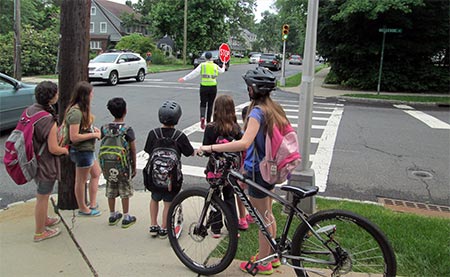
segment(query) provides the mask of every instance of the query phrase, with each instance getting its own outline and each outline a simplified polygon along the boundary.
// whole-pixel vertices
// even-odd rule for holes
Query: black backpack
[[[181,137],[182,132],[178,130],[175,130],[171,137],[164,137],[163,133],[161,128],[153,130],[156,138],[155,146],[143,171],[144,183],[147,190],[154,192],[171,192],[176,193],[181,189],[182,177],[180,155],[177,150],[177,140]]]

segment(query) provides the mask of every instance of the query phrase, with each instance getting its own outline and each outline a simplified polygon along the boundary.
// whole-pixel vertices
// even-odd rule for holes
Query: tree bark
[[[88,73],[90,29],[90,16],[91,0],[63,0],[61,7],[61,16],[60,20],[61,24],[59,79],[59,93],[60,91],[58,110],[60,123],[64,118],[65,111],[68,105],[76,83],[80,81],[88,81]],[[75,167],[68,156],[61,158],[61,180],[58,187],[58,209],[71,210],[78,208],[74,192],[75,174]]]

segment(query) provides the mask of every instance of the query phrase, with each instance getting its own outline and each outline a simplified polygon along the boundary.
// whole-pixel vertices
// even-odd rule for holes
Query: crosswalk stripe
[[[436,129],[450,129],[450,124],[449,124],[434,117],[421,111],[416,110],[413,108],[407,105],[393,105],[397,108],[401,109],[401,110],[429,126],[430,127]]]

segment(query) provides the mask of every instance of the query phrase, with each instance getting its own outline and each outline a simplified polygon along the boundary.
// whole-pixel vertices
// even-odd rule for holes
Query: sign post
[[[382,46],[380,62],[379,74],[378,78],[377,91],[377,95],[381,94],[380,93],[380,89],[381,81],[382,70],[384,55],[384,50],[386,33],[401,33],[402,31],[402,29],[389,28],[380,28],[379,31],[383,33]]]
[[[219,56],[220,60],[224,63],[227,63],[230,59],[231,53],[230,48],[227,43],[222,43],[220,47],[219,48]]]

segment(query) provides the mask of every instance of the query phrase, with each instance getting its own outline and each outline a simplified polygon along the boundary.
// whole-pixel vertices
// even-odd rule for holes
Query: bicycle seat
[[[316,194],[317,194],[319,188],[316,186],[308,186],[284,185],[280,187],[282,191],[292,192],[301,198],[304,198],[312,196]]]

